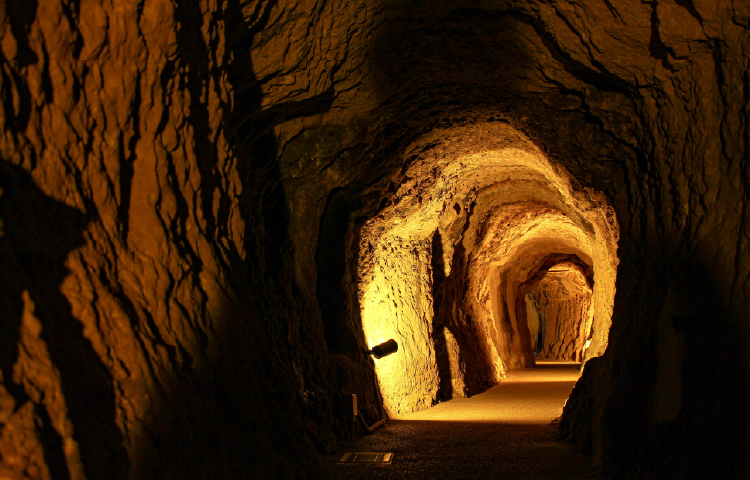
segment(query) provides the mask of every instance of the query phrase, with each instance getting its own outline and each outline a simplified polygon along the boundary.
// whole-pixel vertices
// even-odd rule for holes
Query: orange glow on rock
[[[579,353],[587,343],[586,359],[604,352],[611,316],[617,258],[615,253],[618,231],[612,209],[602,195],[590,190],[575,190],[566,171],[551,162],[523,135],[508,125],[484,124],[463,132],[466,140],[460,143],[444,141],[439,130],[430,133],[408,150],[420,151],[407,170],[389,204],[363,226],[360,247],[359,272],[359,297],[364,335],[370,347],[392,338],[400,344],[398,353],[374,363],[386,411],[391,418],[428,408],[442,399],[472,395],[498,383],[510,369],[534,365],[530,331],[525,318],[516,318],[516,295],[520,286],[536,273],[545,259],[554,254],[574,255],[591,268],[596,278],[590,294],[591,320],[584,321],[584,337],[576,343]],[[428,143],[437,147],[421,151],[419,145]]]

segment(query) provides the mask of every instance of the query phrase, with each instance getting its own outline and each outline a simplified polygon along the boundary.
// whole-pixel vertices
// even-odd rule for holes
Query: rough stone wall
[[[376,361],[376,371],[384,400],[384,408],[389,417],[424,409],[436,403],[439,379],[435,357],[432,329],[433,325],[431,251],[429,242],[397,237],[384,239],[375,246],[373,271],[361,298],[365,339],[370,347],[380,344],[392,338],[399,344],[398,353]]]
[[[740,476],[747,471],[748,415],[747,236],[747,116],[747,5],[739,2],[653,2],[648,9],[624,4],[615,8],[621,24],[649,24],[648,39],[630,37],[630,33],[610,27],[605,33],[583,18],[577,31],[592,31],[591,40],[582,43],[599,48],[604,69],[627,81],[628,89],[638,88],[633,110],[619,109],[631,118],[628,135],[623,129],[612,136],[633,145],[633,158],[624,163],[620,178],[627,178],[625,188],[615,180],[615,204],[624,234],[620,243],[617,293],[608,353],[594,365],[568,404],[563,426],[576,431],[578,425],[593,427],[587,431],[603,473],[633,476]],[[615,116],[605,110],[595,115],[606,123]],[[588,419],[573,420],[584,411],[591,415]]]
[[[243,122],[256,122],[260,107],[247,48],[268,17],[268,5],[211,2],[118,2],[45,0],[0,4],[0,155],[0,219],[0,278],[2,301],[0,403],[0,475],[4,478],[182,478],[314,476],[317,469],[309,455],[310,437],[324,450],[333,444],[330,396],[320,325],[299,325],[303,308],[292,299],[285,219],[287,209],[275,170],[276,153],[269,150],[268,122],[241,133]]]
[[[571,295],[568,301],[547,305],[545,314],[548,321],[546,325],[545,340],[541,356],[548,358],[576,361],[582,361],[584,356],[584,350],[586,335],[585,329],[581,327],[590,317],[590,295],[584,294]]]
[[[590,260],[584,260],[578,255],[559,252],[545,257],[535,270],[531,271],[527,280],[518,286],[516,294],[516,316],[522,320],[518,322],[527,324],[530,332],[531,340],[531,349],[537,357],[550,358],[583,362],[597,355],[586,354],[592,342],[592,330],[600,326],[594,324],[594,317],[601,312],[595,308],[592,292],[596,279]]]
[[[532,304],[536,315],[543,320],[537,320],[543,333],[538,338],[539,344],[534,346],[539,357],[576,361],[583,361],[585,354],[586,344],[591,327],[593,311],[591,307],[591,291],[586,282],[577,272],[561,274],[568,278],[544,278],[530,293],[534,298]],[[528,312],[528,305],[522,307]]]
[[[0,244],[2,289],[2,389],[0,396],[2,473],[12,478],[95,477],[105,468],[109,477],[142,477],[158,467],[175,475],[207,478],[206,471],[234,474],[315,476],[295,472],[306,456],[290,453],[299,432],[325,450],[332,445],[339,410],[331,405],[341,388],[328,366],[351,374],[347,388],[365,389],[372,368],[354,352],[364,344],[355,307],[338,327],[350,330],[355,348],[330,363],[317,298],[316,250],[326,205],[338,189],[351,189],[362,202],[359,216],[375,215],[405,179],[402,168],[406,145],[435,127],[447,129],[446,140],[460,142],[449,130],[493,119],[513,123],[583,184],[608,193],[621,228],[616,298],[607,354],[589,362],[562,419],[565,433],[593,449],[604,474],[635,477],[737,474],[750,446],[748,401],[750,265],[748,202],[748,62],[750,7],[739,0],[594,0],[327,2],[270,1],[178,3],[161,0],[121,2],[39,0],[0,6],[2,195]],[[356,264],[358,214],[352,213],[343,258]],[[356,303],[356,274],[349,267],[340,273],[340,295]],[[606,331],[598,330],[593,339],[607,346]]]

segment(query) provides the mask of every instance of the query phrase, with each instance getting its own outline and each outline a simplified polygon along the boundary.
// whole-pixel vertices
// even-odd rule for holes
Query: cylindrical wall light
[[[369,355],[373,355],[377,359],[390,355],[398,350],[398,344],[393,338],[383,343],[372,348],[372,350],[366,350],[365,353]]]

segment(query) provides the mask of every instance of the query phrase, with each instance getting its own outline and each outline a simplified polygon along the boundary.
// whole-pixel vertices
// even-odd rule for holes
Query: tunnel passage
[[[405,372],[430,386],[404,402],[404,408],[476,390],[489,373],[533,362],[532,332],[518,327],[518,292],[543,256],[566,252],[591,265],[596,277],[591,295],[591,342],[582,354],[590,360],[560,425],[565,436],[588,446],[612,477],[677,477],[739,463],[750,459],[750,174],[750,56],[750,3],[731,0],[427,2],[308,2],[261,0],[254,2],[88,2],[10,1],[0,10],[1,160],[32,178],[2,219],[1,243],[37,224],[54,236],[18,241],[3,266],[8,330],[0,386],[0,470],[14,476],[50,469],[56,479],[104,471],[133,478],[313,477],[307,444],[333,448],[348,418],[336,397],[369,389],[372,372],[360,352],[364,338],[336,330],[360,321],[350,277],[359,264],[340,236],[357,229],[343,189],[372,185],[376,176],[393,175],[393,205],[383,204],[381,220],[373,217],[363,246],[362,289],[369,329],[417,345],[392,317],[379,320],[372,306],[397,310],[387,302],[394,271],[420,281],[393,298],[407,300],[425,353],[401,349],[400,354],[434,358]],[[577,186],[555,198],[555,166],[536,169],[550,188],[501,203],[489,202],[487,221],[480,219],[485,188],[499,188],[513,161],[489,170],[490,180],[456,190],[458,197],[434,208],[456,220],[404,214],[398,221],[430,223],[401,244],[389,243],[397,212],[414,199],[407,191],[418,182],[424,204],[434,205],[432,184],[446,174],[468,179],[476,169],[464,157],[513,148],[514,141],[466,144],[482,132],[447,130],[412,149],[404,172],[390,169],[407,145],[455,110],[473,119],[486,110],[499,111],[584,183],[607,191],[624,232],[619,247],[618,294],[606,356],[596,358],[606,341],[609,282],[606,227],[591,221],[599,201]],[[503,226],[502,241],[478,261],[479,249],[501,217],[525,226]],[[29,212],[34,197],[85,220],[85,226],[44,212]],[[59,237],[71,232],[84,244],[62,249]],[[412,392],[392,386],[391,407]],[[13,265],[28,266],[28,281],[15,273]],[[513,183],[533,183],[515,170]],[[4,186],[1,203],[16,195]]]
[[[358,291],[365,339],[372,346],[393,337],[400,345],[399,354],[375,365],[386,411],[392,417],[430,407],[439,399],[474,395],[499,382],[509,369],[534,366],[534,347],[525,297],[547,295],[544,308],[535,310],[556,320],[547,323],[540,352],[554,357],[584,360],[604,353],[611,317],[617,261],[616,246],[619,232],[612,209],[600,192],[578,188],[564,168],[552,162],[522,134],[506,123],[487,122],[477,125],[433,131],[407,148],[408,165],[390,202],[363,225],[360,242]]]
[[[531,347],[535,357],[548,358],[560,360],[582,361],[588,346],[593,320],[593,312],[591,298],[593,287],[593,273],[590,266],[574,255],[550,255],[544,261],[536,273],[519,287],[516,302],[517,310],[516,314],[522,324],[528,325],[531,339]]]

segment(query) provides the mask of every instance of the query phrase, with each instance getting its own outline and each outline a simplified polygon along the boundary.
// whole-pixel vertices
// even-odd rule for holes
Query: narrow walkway
[[[514,371],[500,384],[483,393],[468,399],[454,399],[424,411],[413,413],[392,421],[372,435],[363,436],[348,444],[340,445],[339,454],[323,456],[321,467],[331,480],[348,479],[435,479],[591,479],[592,475],[590,459],[578,453],[569,445],[556,440],[557,429],[549,423],[561,414],[563,405],[580,373],[576,363],[538,360],[536,368]],[[385,451],[396,453],[391,465],[344,464],[336,463],[341,454],[348,451]]]

